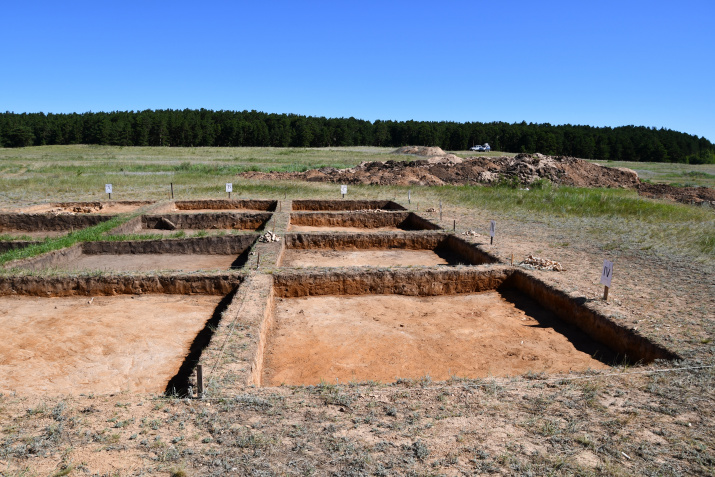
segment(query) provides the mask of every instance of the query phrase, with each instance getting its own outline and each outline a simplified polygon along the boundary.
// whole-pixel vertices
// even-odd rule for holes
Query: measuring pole
[[[170,183],[171,193],[171,198],[174,199],[174,196],[173,183]]]

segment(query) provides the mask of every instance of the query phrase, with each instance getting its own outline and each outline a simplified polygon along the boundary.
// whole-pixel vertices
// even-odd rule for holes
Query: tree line
[[[438,146],[445,150],[462,151],[476,144],[489,143],[493,150],[520,153],[539,153],[606,160],[697,163],[715,163],[715,146],[706,138],[662,128],[658,129],[640,126],[600,127],[527,123],[482,122],[370,121],[351,118],[331,118],[246,111],[184,110],[159,110],[73,113],[68,114],[23,113],[0,112],[0,147],[19,147],[47,145],[86,144],[125,146],[239,147],[243,146],[276,147],[380,146],[397,147],[408,145]]]

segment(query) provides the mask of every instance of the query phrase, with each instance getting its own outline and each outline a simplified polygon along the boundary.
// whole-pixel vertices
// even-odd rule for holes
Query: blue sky
[[[366,119],[537,122],[584,124],[599,126],[640,125],[668,128],[715,139],[715,1],[548,1],[342,2],[210,2],[153,1],[27,2],[5,2],[0,8],[0,110],[19,112],[68,112],[195,108],[245,110]]]

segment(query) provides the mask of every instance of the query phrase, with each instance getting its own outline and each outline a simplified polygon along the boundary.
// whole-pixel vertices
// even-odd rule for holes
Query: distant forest
[[[658,129],[639,126],[599,127],[525,123],[481,122],[371,121],[348,118],[309,117],[291,114],[271,114],[253,111],[151,110],[132,112],[89,112],[80,114],[0,113],[0,147],[82,144],[127,146],[222,147],[260,146],[287,147],[367,146],[398,147],[406,145],[438,146],[445,150],[462,151],[476,144],[489,143],[493,150],[518,153],[524,152],[607,160],[696,163],[715,163],[715,146],[707,139],[666,129]]]

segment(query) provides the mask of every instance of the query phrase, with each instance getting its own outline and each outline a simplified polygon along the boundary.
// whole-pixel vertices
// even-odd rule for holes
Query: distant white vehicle
[[[473,151],[486,152],[491,151],[491,146],[487,143],[483,144],[485,145],[476,145],[471,147],[470,150]]]

